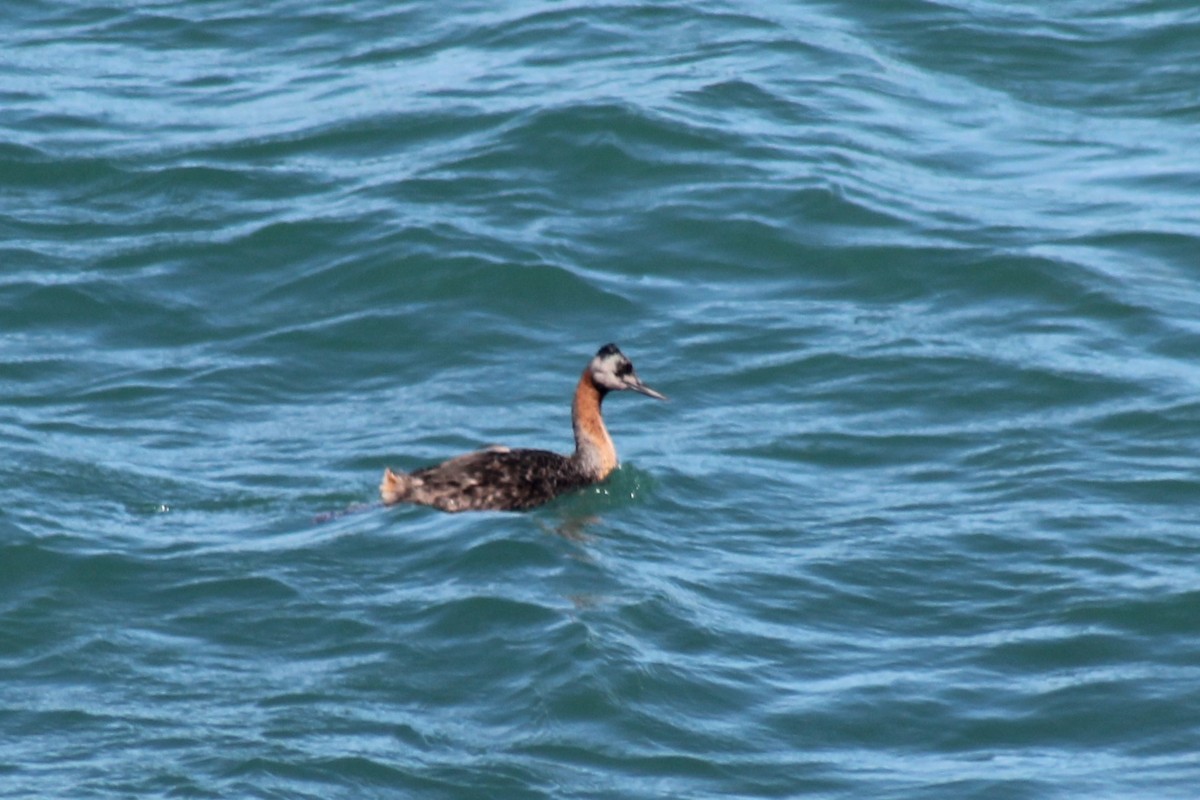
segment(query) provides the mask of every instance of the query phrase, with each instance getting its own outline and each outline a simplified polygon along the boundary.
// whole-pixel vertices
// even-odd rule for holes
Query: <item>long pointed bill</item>
[[[653,398],[666,401],[667,397],[645,385],[636,375],[629,375],[626,379],[626,388],[640,393]]]

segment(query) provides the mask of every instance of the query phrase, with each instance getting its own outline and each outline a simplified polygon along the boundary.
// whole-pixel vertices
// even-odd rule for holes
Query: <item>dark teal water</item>
[[[153,3],[25,2],[0,11],[0,798],[143,798],[1194,798],[1200,783],[1200,110],[1200,12],[1183,0],[1063,2],[725,3],[245,3],[164,1]],[[321,516],[373,502],[382,467],[412,468],[486,443],[568,449],[570,389],[590,354],[616,340],[670,404],[617,395],[605,407],[624,465],[606,485],[529,514],[445,515],[413,507]]]

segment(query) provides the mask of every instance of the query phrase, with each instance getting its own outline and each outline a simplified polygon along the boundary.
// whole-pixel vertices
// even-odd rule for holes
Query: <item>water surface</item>
[[[793,4],[442,4],[356,2],[336,7],[166,0],[153,4],[25,3],[0,30],[0,797],[1103,798],[1192,797],[1199,779],[1197,452],[1200,447],[1200,173],[1195,166],[1200,17],[1184,2]],[[529,514],[444,515],[424,509],[371,507],[382,467],[414,468],[487,443],[568,449],[570,389],[588,357],[615,340],[670,404],[614,395],[605,410],[624,465],[607,483]]]

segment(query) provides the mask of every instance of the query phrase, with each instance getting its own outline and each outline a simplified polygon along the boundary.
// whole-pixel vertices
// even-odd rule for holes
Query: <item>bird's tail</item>
[[[412,489],[412,477],[404,473],[396,473],[387,467],[383,476],[380,486],[380,493],[382,501],[385,505],[391,505],[405,500]]]

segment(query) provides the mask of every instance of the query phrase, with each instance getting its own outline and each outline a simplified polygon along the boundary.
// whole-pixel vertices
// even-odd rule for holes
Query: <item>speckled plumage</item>
[[[406,476],[396,476],[408,489],[398,501],[428,505],[450,512],[473,510],[523,510],[541,505],[560,494],[593,483],[593,479],[583,473],[569,457],[549,451],[528,449],[488,449],[463,455],[442,464],[417,470]]]
[[[386,470],[380,488],[384,504],[407,503],[426,505],[450,512],[477,510],[524,510],[538,506],[563,493],[603,480],[617,465],[616,451],[602,419],[600,406],[608,391],[633,390],[661,400],[665,397],[641,383],[629,361],[615,345],[609,344],[600,349],[584,371],[577,385],[571,412],[577,449],[569,456],[543,450],[494,447],[462,455],[435,466],[426,467],[407,474]]]

